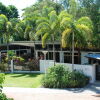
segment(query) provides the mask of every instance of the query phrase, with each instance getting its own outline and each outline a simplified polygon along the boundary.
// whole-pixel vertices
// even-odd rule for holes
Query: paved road
[[[100,83],[94,83],[96,84],[91,85],[93,84],[87,86],[87,87],[79,89],[80,88],[76,89],[78,88],[74,89],[56,89],[40,88],[12,88],[10,87],[6,88],[6,86],[3,90],[4,94],[5,92],[7,96],[10,97],[14,98],[14,100],[100,100]]]

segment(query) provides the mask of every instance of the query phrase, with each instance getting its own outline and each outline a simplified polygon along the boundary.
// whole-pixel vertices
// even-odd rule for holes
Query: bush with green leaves
[[[12,100],[14,99],[7,98],[5,94],[3,93],[2,92],[2,87],[3,89],[2,85],[4,81],[5,77],[5,74],[1,73],[0,74],[0,100]]]
[[[55,65],[57,66],[50,67],[47,72],[47,74],[43,77],[42,82],[42,83],[44,87],[53,88],[65,88],[66,86],[66,77],[67,71],[66,71],[64,66],[62,65]]]
[[[70,71],[65,69],[66,68],[62,65],[56,65],[54,66],[49,68],[46,74],[46,76],[45,74],[42,80],[42,84],[44,87],[51,88],[69,88],[84,87],[87,83],[88,85],[89,80],[90,79],[81,72],[75,71],[70,72],[72,71]]]
[[[89,77],[85,76],[82,72],[76,71],[71,71],[73,72],[69,72],[69,74],[67,73],[66,77],[67,75],[66,83],[66,87],[73,88],[80,88],[86,86],[89,82]]]
[[[8,97],[3,93],[0,93],[0,100],[14,100],[10,98],[6,98]]]
[[[7,69],[7,64],[3,63],[0,63],[0,72],[5,72]]]
[[[0,88],[2,88],[2,84],[3,84],[5,78],[5,74],[1,73],[0,74]]]

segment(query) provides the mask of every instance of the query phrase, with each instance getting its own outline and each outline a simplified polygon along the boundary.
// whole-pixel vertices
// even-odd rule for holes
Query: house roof
[[[43,43],[40,41],[34,41],[36,42],[32,41],[13,41],[15,42],[10,42],[9,45],[16,45],[27,46],[34,47],[34,43],[36,45],[41,45]],[[56,45],[61,43],[57,41],[54,43]],[[8,44],[0,44],[0,46],[6,46]],[[47,42],[47,44],[52,44],[52,42]]]
[[[89,54],[84,57],[86,57],[91,59],[100,60],[100,54]]]

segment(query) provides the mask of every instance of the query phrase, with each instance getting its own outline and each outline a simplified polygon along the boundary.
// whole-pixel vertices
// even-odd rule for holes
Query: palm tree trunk
[[[72,55],[71,46],[70,49],[70,62],[71,64]]]
[[[53,45],[53,55],[54,65],[55,67],[55,48],[54,39],[54,35],[52,35]]]
[[[34,43],[34,57],[36,60],[36,50],[35,45],[35,41],[33,41]]]
[[[48,51],[47,49],[48,53],[48,61],[49,59],[49,43],[47,46]]]
[[[9,64],[9,53],[8,55],[9,48],[9,44],[7,40],[7,51],[8,63],[8,67],[10,71]]]
[[[78,50],[78,62],[80,65],[80,47]]]
[[[72,38],[72,72],[74,69],[74,33],[73,31]]]

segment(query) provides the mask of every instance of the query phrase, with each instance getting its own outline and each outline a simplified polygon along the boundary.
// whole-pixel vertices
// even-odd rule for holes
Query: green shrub
[[[0,100],[12,100],[14,99],[7,98],[5,94],[4,93],[0,93]]]
[[[62,65],[55,65],[57,66],[50,67],[48,70],[46,76],[45,74],[42,80],[42,84],[44,87],[53,88],[70,88],[83,87],[88,83],[89,79],[89,78],[82,73],[77,71],[70,72],[69,70],[65,70],[65,67]]]
[[[0,63],[0,72],[4,72],[8,69],[7,68],[6,64],[2,63]]]
[[[0,92],[2,92],[2,85],[4,81],[5,77],[5,75],[1,73],[0,76]]]
[[[3,93],[2,92],[2,85],[4,81],[5,77],[6,76],[2,73],[0,73],[0,100],[12,100],[14,99],[7,98],[5,94]]]
[[[2,73],[0,73],[0,88],[1,88],[5,78],[5,75]]]
[[[46,76],[43,77],[42,82],[42,83],[44,87],[53,88],[65,88],[66,86],[66,81],[65,83],[66,78],[66,74],[67,74],[65,70],[65,67],[62,65],[57,65],[53,67],[51,67],[49,68],[47,73]]]
[[[82,73],[82,72],[77,71],[74,71],[70,72],[70,74],[67,74],[67,76],[66,87],[75,88],[80,88],[86,86],[89,82],[89,78]]]

